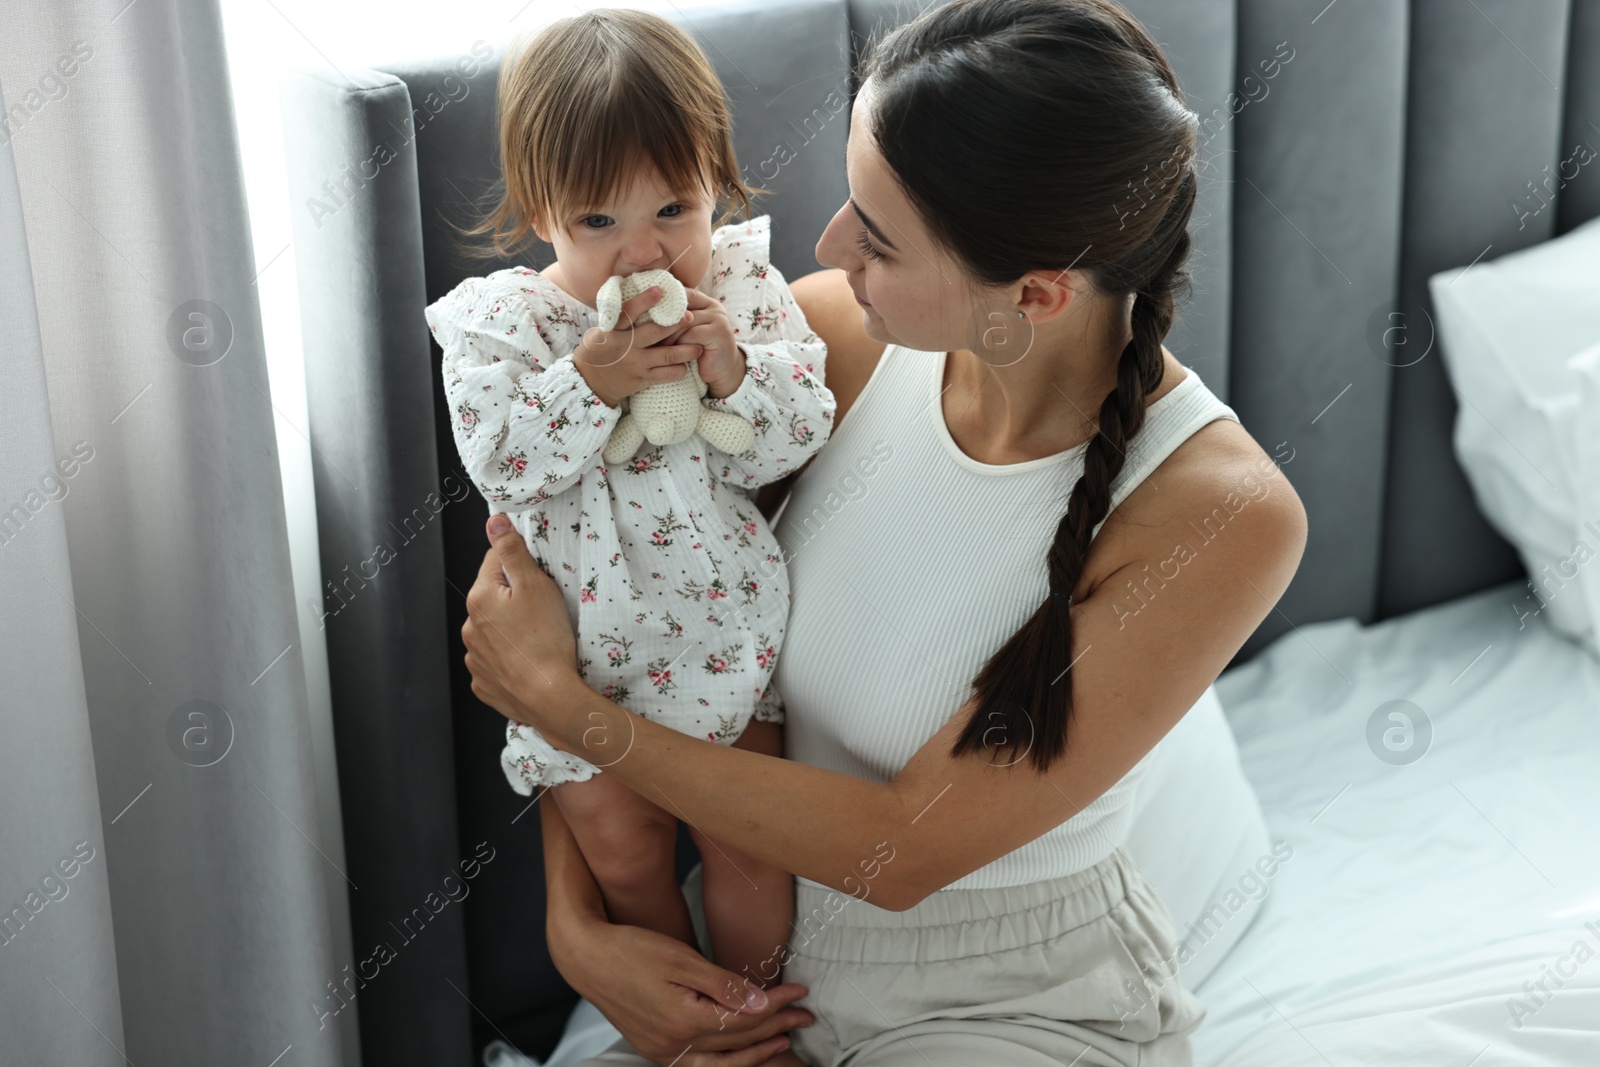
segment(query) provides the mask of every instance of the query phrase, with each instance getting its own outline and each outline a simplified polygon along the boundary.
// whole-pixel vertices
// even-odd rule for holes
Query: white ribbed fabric
[[[774,527],[790,569],[790,621],[772,681],[787,711],[787,758],[876,781],[889,781],[970,696],[970,682],[984,663],[1048,595],[1045,554],[1082,467],[1087,444],[1024,463],[996,465],[979,462],[960,451],[945,424],[940,396],[946,355],[888,346],[860,396],[795,486]],[[1053,878],[1090,867],[1126,840],[1131,795],[1149,760],[1148,754],[1106,793],[1052,831],[950,884],[947,889],[994,888]],[[1113,509],[1187,437],[1216,418],[1239,419],[1189,368],[1186,378],[1150,406],[1112,490]],[[979,798],[945,796],[940,803],[981,803]]]

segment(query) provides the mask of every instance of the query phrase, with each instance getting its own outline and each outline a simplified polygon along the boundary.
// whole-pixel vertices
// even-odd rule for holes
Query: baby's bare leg
[[[674,937],[698,949],[687,904],[675,877],[674,862],[677,817],[643,798],[616,778],[602,771],[586,781],[562,783],[551,788],[551,796],[556,800],[601,891],[608,917],[612,923],[641,926]]]
[[[707,838],[692,828],[690,832],[703,857],[702,894],[715,962],[755,985],[770,987],[781,982],[781,966],[795,912],[793,875],[757,860],[734,848]],[[734,746],[773,756],[782,755],[782,726],[776,723],[752,720]],[[809,1067],[789,1048],[763,1061],[760,1067]]]
[[[741,976],[752,985],[769,987],[781,981],[781,967],[795,911],[794,884],[792,874],[753,858],[723,842],[710,839],[691,827],[691,833],[703,859],[702,894],[715,963]],[[771,756],[781,756],[782,727],[776,723],[752,720],[735,745]]]

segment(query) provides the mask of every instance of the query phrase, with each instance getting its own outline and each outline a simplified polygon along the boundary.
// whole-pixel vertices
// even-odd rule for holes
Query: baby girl
[[[796,471],[821,447],[831,431],[836,402],[823,383],[825,345],[810,328],[769,255],[770,218],[714,225],[720,190],[749,212],[752,191],[739,178],[722,86],[693,38],[660,16],[629,10],[598,10],[550,24],[502,68],[499,104],[505,198],[490,226],[550,242],[557,260],[541,272],[518,266],[467,279],[425,310],[443,354],[442,369],[457,450],[493,510],[508,512],[540,564],[563,590],[576,629],[580,672],[595,689],[634,712],[698,738],[781,756],[782,702],[769,686],[784,633],[790,592],[779,547],[749,491]],[[502,762],[511,786],[524,796],[549,786],[603,893],[611,921],[649,927],[695,944],[688,910],[673,873],[676,815],[667,796],[641,797],[588,761],[551,747],[532,727],[510,722]],[[705,912],[715,962],[759,985],[772,985],[793,916],[792,877],[689,828],[702,856]],[[628,460],[608,466],[601,455],[631,396],[655,383],[682,380],[693,369],[709,389],[701,405],[748,420],[754,439],[738,454],[723,453],[697,434],[676,445],[644,442]],[[664,268],[687,289],[687,312],[665,327],[643,317],[662,295],[654,287],[626,301],[613,330],[599,326],[598,293],[609,277]]]

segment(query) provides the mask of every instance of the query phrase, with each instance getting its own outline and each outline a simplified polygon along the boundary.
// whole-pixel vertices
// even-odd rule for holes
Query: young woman
[[[543,804],[552,952],[565,977],[612,1020],[630,1044],[591,1063],[751,1066],[789,1048],[812,1067],[906,1067],[918,1063],[1185,1065],[1205,1007],[1174,978],[1179,953],[1170,912],[1124,851],[1129,800],[1149,752],[1206,690],[1287,588],[1305,546],[1306,516],[1294,492],[1230,410],[1162,345],[1186,284],[1198,127],[1158,46],[1110,0],[953,0],[893,32],[869,55],[853,108],[846,163],[851,193],[816,246],[824,270],[792,285],[809,322],[828,344],[827,382],[838,402],[834,434],[796,481],[775,529],[789,562],[793,616],[773,682],[787,709],[786,760],[693,739],[628,712],[582,684],[561,595],[514,532],[498,531],[468,600],[467,662],[479,698],[671,808],[702,833],[797,876],[797,920],[782,965],[787,984],[754,992],[677,940],[609,922],[557,809]]]

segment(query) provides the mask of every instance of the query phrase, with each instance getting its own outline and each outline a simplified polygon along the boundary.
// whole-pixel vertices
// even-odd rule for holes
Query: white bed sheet
[[[1600,666],[1535,617],[1519,628],[1527,587],[1515,582],[1363,629],[1350,619],[1300,627],[1218,681],[1217,688],[1274,839],[1288,840],[1295,854],[1278,870],[1255,922],[1196,991],[1209,1009],[1195,1040],[1196,1067],[1285,1067],[1372,1064],[1465,1067],[1600,1065]],[[1422,758],[1402,766],[1384,762],[1369,748],[1367,724],[1374,711],[1390,700],[1409,700],[1425,713],[1433,734]]]

